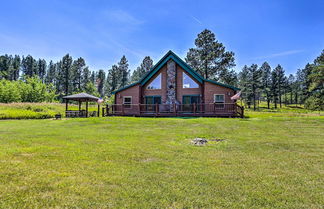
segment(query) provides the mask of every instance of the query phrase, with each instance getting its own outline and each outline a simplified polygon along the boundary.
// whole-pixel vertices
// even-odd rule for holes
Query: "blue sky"
[[[115,1],[105,0],[80,1],[58,0],[47,1],[25,0],[1,1],[0,24],[0,54],[16,54],[25,55],[30,54],[37,58],[58,60],[69,52],[74,58],[83,57],[93,70],[102,69],[106,70],[119,61],[122,55],[126,55],[132,70],[136,68],[144,57],[148,54],[156,62],[170,49],[183,58],[190,47],[194,47],[194,40],[199,32],[206,28],[212,30],[216,35],[217,39],[225,45],[227,49],[235,52],[236,64],[235,70],[240,70],[245,64],[249,65],[255,63],[260,65],[264,61],[268,61],[273,68],[278,64],[282,65],[287,73],[294,73],[298,68],[302,68],[307,62],[312,62],[324,48],[324,1],[273,0],[235,1],[221,0],[210,1],[201,0],[193,1],[175,0]]]

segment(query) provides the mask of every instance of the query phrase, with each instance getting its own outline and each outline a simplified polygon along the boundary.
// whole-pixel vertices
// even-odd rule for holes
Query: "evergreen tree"
[[[63,92],[60,93],[65,93],[63,94],[67,95],[71,93],[72,93],[72,85],[70,81],[72,72],[71,74],[72,61],[73,63],[72,57],[68,54],[63,57],[61,62],[60,63],[60,68],[59,74],[60,72],[60,83],[62,86]]]
[[[37,63],[37,70],[38,76],[41,80],[43,83],[45,79],[46,69],[47,65],[46,67],[46,61],[43,59],[39,59]]]
[[[153,60],[148,56],[146,56],[143,60],[140,66],[135,70],[134,71],[131,77],[131,81],[133,82],[136,82],[140,80],[153,66]]]
[[[252,64],[248,69],[248,71],[250,75],[249,77],[251,78],[250,83],[251,87],[251,91],[253,95],[253,107],[255,111],[256,109],[256,101],[261,85],[261,75],[262,75],[260,70],[258,70],[258,66],[256,64]]]
[[[11,80],[18,80],[19,78],[20,68],[21,64],[21,60],[19,55],[15,55],[15,57],[13,59],[12,63],[12,67]]]
[[[237,73],[233,70],[224,70],[220,73],[219,77],[219,81],[226,84],[234,86],[237,86],[238,78],[238,77]]]
[[[288,84],[288,90],[290,98],[290,102],[288,103],[293,104],[293,101],[294,91],[296,91],[295,86],[295,78],[293,74],[290,74],[287,80]]]
[[[250,82],[251,78],[248,67],[245,65],[242,70],[239,74],[239,87],[241,88],[242,94],[242,98],[244,101],[248,106],[249,109],[250,107],[253,96],[251,87]]]
[[[118,64],[118,68],[120,73],[120,87],[122,88],[126,86],[128,84],[129,76],[128,62],[125,56],[123,56]]]
[[[218,80],[221,72],[225,71],[234,66],[235,66],[234,59],[234,53],[225,50],[225,48],[222,43],[218,42],[215,37],[215,34],[211,31],[206,29],[201,32],[195,40],[196,48],[190,48],[187,54],[186,61],[189,65],[199,73],[206,79],[213,79]]]
[[[56,64],[53,63],[53,61],[50,61],[48,67],[45,79],[45,83],[48,84],[54,84],[55,86],[56,80],[56,76],[57,78],[56,71]]]
[[[276,74],[277,82],[277,89],[280,107],[281,109],[282,105],[282,97],[281,99],[285,85],[285,74],[283,68],[282,69],[281,65],[278,65],[274,70]]]
[[[112,92],[116,90],[117,90],[118,87],[120,82],[120,74],[119,69],[117,65],[113,65],[111,69],[108,70],[107,81],[107,91],[108,95],[111,95]]]
[[[81,91],[85,91],[87,84],[91,82],[91,73],[88,67],[86,67],[84,68],[83,69],[81,83]]]
[[[79,58],[73,62],[72,69],[72,75],[73,91],[80,92],[82,91],[82,87],[81,89],[82,83],[82,76],[83,71],[86,66],[85,61],[82,57]],[[86,84],[88,82],[87,80]]]
[[[276,71],[274,69],[271,74],[271,93],[272,99],[275,105],[276,110],[277,109],[278,97],[278,76]]]
[[[105,74],[104,70],[99,70],[98,75],[97,73],[97,78],[96,80],[98,93],[99,93],[102,98],[104,95],[104,90],[105,78]]]
[[[94,71],[91,72],[90,81],[91,83],[95,84],[96,78],[96,76]]]
[[[22,70],[24,74],[24,77],[34,77],[32,76],[37,75],[37,62],[31,55],[27,55],[29,56],[23,57],[22,62]]]
[[[266,98],[267,104],[267,108],[270,109],[271,91],[271,69],[270,65],[266,62],[264,62],[260,68],[262,78],[261,79],[261,85],[262,91]]]
[[[12,62],[12,58],[11,54],[10,56],[6,54],[2,56],[0,56],[0,79],[8,79],[10,78]]]
[[[311,70],[308,76],[307,80],[309,84],[308,88],[309,96],[306,100],[305,105],[307,108],[315,110],[324,110],[324,50],[323,50],[320,56],[315,59],[314,64],[311,65]]]

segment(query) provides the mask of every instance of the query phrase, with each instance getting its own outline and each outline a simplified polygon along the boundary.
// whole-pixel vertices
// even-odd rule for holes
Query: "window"
[[[132,101],[132,97],[130,96],[124,96],[123,99],[123,103],[125,108],[131,108]]]
[[[223,109],[225,105],[224,106],[225,100],[225,95],[223,94],[215,94],[214,97],[215,108]]]
[[[161,74],[159,74],[147,87],[147,89],[161,89]]]
[[[183,73],[183,88],[198,88],[199,86],[198,84],[185,73]]]

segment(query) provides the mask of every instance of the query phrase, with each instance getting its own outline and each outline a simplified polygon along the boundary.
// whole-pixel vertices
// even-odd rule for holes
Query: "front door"
[[[184,95],[183,98],[183,103],[182,101],[183,107],[183,111],[186,112],[192,112],[194,111],[194,107],[193,103],[194,104],[198,105],[196,107],[196,109],[199,105],[196,104],[199,104],[200,102],[200,95]]]
[[[161,104],[161,96],[146,96],[145,99],[146,107],[146,111],[151,112],[151,111],[154,112],[156,111],[156,104]]]

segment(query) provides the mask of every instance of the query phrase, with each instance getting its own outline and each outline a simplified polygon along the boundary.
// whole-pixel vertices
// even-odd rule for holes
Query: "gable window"
[[[132,100],[132,96],[124,96],[123,99],[123,103],[125,108],[131,108]]]
[[[198,84],[185,73],[183,73],[183,88],[198,88],[199,86]]]
[[[161,89],[161,74],[159,74],[147,87],[147,89]]]
[[[224,108],[225,104],[225,95],[223,94],[214,94],[214,98],[215,108],[222,109]]]

